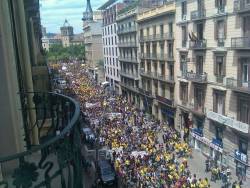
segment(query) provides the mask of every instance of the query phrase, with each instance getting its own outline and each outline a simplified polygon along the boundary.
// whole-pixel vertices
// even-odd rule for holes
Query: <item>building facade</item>
[[[177,121],[176,128],[184,133],[185,140],[190,135],[189,140],[194,147],[206,155],[211,157],[221,165],[232,167],[237,175],[250,178],[250,171],[248,161],[250,152],[249,135],[250,113],[250,107],[249,72],[250,74],[249,47],[250,20],[249,13],[249,1],[245,0],[228,1],[224,0],[219,0],[207,1],[203,0],[189,1],[180,1],[176,0],[176,38],[180,39],[176,41],[176,70],[178,78],[176,81],[176,101],[178,105],[176,119]]]
[[[70,46],[70,43],[73,38],[74,34],[72,25],[71,27],[69,23],[66,19],[63,25],[60,29],[61,33],[61,38],[63,47],[67,47]]]
[[[62,41],[61,39],[49,38],[45,36],[45,37],[42,38],[42,46],[44,50],[49,51],[49,49],[52,47],[50,46],[57,45],[62,45]]]
[[[97,20],[93,20],[93,12],[91,7],[90,0],[88,0],[86,10],[83,14],[83,19],[82,17],[83,23],[83,34],[85,49],[85,62],[89,68],[89,70],[93,75],[93,76],[96,81],[101,82],[105,80],[104,77],[103,55],[102,34],[102,22]]]
[[[173,1],[171,1],[150,10],[144,11],[138,14],[137,23],[138,21],[138,34],[140,43],[139,47],[140,71],[141,81],[139,90],[141,95],[140,100],[141,108],[153,115],[160,120],[165,121],[171,126],[175,126],[175,115],[176,107],[174,102],[175,98],[175,72],[174,68],[175,62],[175,52],[174,54],[175,44],[174,36],[175,30],[175,5]]]
[[[117,93],[120,93],[120,84],[119,86],[120,78],[120,66],[118,58],[119,54],[118,48],[118,44],[117,25],[116,20],[118,11],[123,7],[123,3],[118,3],[115,1],[108,1],[108,2],[103,5],[103,6],[98,9],[102,9],[103,19],[103,25],[102,34],[103,48],[104,60],[105,78],[110,84],[111,88]]]
[[[118,44],[119,52],[119,60],[121,69],[120,74],[121,79],[120,83],[121,89],[121,94],[126,97],[127,101],[132,103],[139,107],[140,105],[140,97],[138,87],[139,89],[139,76],[140,78],[139,70],[138,51],[139,43],[137,33],[137,18],[138,8],[139,7],[135,6],[125,11],[119,12],[117,16],[117,32],[119,40]]]

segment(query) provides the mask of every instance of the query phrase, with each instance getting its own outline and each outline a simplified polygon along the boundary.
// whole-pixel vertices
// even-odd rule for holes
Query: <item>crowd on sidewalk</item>
[[[126,101],[122,96],[111,96],[105,95],[104,89],[90,78],[86,72],[79,75],[71,76],[71,87],[81,103],[82,112],[89,119],[90,125],[97,135],[97,141],[99,145],[107,148],[112,151],[111,162],[114,167],[121,182],[124,187],[135,188],[168,188],[172,187],[179,188],[204,188],[211,187],[208,178],[201,179],[190,172],[187,160],[192,155],[192,151],[188,144],[182,140],[180,134],[173,128],[166,123],[159,122],[151,117],[146,116],[145,113]],[[239,185],[235,183],[235,188]]]

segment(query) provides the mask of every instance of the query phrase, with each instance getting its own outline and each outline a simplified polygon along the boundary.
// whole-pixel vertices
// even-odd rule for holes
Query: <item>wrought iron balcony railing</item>
[[[168,75],[170,76],[159,74],[161,73],[147,71],[147,72],[143,70],[141,70],[141,75],[145,77],[156,79],[162,81],[170,83],[174,83],[174,76]]]
[[[235,49],[250,49],[250,37],[235,37],[237,38],[232,38],[231,41],[231,47]]]
[[[204,19],[206,16],[206,10],[204,9],[200,10],[194,11],[191,12],[191,20],[197,20]]]
[[[238,13],[243,13],[249,11],[250,11],[250,4],[248,0],[237,0],[235,1],[234,2],[234,11]]]
[[[233,90],[245,93],[250,93],[250,81],[243,82],[243,80],[238,80],[234,78],[228,78],[227,77],[226,82],[227,87],[233,89]]]
[[[174,39],[174,34],[172,33],[163,33],[161,34],[157,34],[145,36],[141,36],[140,38],[140,42],[144,42],[155,41],[166,40],[170,40]]]
[[[69,97],[63,95],[52,93],[22,93],[20,97],[27,101],[28,96],[32,98],[36,108],[31,108],[25,107],[23,110],[24,117],[28,119],[27,115],[30,111],[34,111],[36,114],[36,123],[33,125],[29,125],[25,126],[25,139],[27,142],[28,149],[26,151],[9,156],[1,156],[0,161],[3,179],[0,183],[3,187],[21,187],[25,188],[34,187],[52,187],[56,185],[56,187],[83,187],[82,176],[81,143],[80,128],[80,106],[76,101]],[[30,138],[35,135],[30,134],[35,128],[38,132],[38,137],[39,145],[30,145],[29,142]]]
[[[187,73],[183,73],[182,76],[184,78],[191,81],[195,82],[206,83],[207,81],[207,73],[200,74],[192,72],[185,72]]]
[[[134,73],[126,71],[125,72],[124,70],[120,72],[121,75],[132,79],[137,79],[135,80],[139,79],[139,74],[138,73]]]
[[[126,57],[120,56],[119,59],[119,61],[129,62],[134,63],[138,63],[137,58],[135,57],[128,57],[130,56]]]
[[[174,101],[170,99],[168,99],[164,97],[157,95],[156,94],[156,99],[161,103],[167,104],[169,106],[173,107],[174,105]]]
[[[136,32],[137,30],[138,29],[134,26],[131,27],[120,29],[117,30],[117,34],[121,34],[125,33]]]
[[[137,47],[137,43],[135,42],[124,42],[120,41],[118,44],[119,47]]]
[[[189,45],[191,49],[205,49],[207,46],[207,40],[205,39],[201,40],[191,41],[190,42],[189,44],[191,45]]]
[[[120,82],[120,85],[125,88],[135,92],[139,92],[138,88],[125,83]]]

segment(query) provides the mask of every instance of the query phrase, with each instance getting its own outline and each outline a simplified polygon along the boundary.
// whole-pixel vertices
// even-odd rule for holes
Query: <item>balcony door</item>
[[[250,63],[246,62],[245,61],[242,65],[242,86],[245,87],[250,87],[250,76],[249,78],[250,74],[249,76],[250,72]]]
[[[203,56],[197,56],[196,63],[196,74],[198,75],[202,75],[203,73]]]
[[[243,36],[246,37],[250,37],[250,16],[247,16],[243,18]]]
[[[204,9],[204,0],[199,0],[197,1],[198,5],[198,9],[200,15],[201,13]]]
[[[198,23],[197,26],[197,36],[198,40],[203,40],[204,24],[202,23]]]
[[[181,71],[183,76],[187,74],[187,55],[186,54],[182,54],[180,58],[181,65],[180,69],[181,67]]]

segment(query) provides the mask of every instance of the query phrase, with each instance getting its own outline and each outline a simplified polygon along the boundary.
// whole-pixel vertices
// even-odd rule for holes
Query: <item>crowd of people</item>
[[[105,89],[99,85],[84,72],[71,78],[71,87],[76,95],[81,105],[82,112],[89,120],[91,128],[95,131],[99,147],[105,148],[112,151],[110,160],[116,171],[121,184],[125,187],[134,188],[168,188],[172,187],[179,188],[206,188],[211,187],[207,178],[202,179],[191,173],[188,164],[188,158],[192,155],[192,151],[188,144],[180,138],[180,134],[175,129],[170,127],[167,123],[160,122],[149,116],[139,109],[138,109],[121,96],[112,96],[105,94]]]
[[[104,89],[94,83],[84,72],[80,77],[75,77],[71,85],[80,102],[84,114],[89,118],[92,128],[97,134],[99,145],[107,148],[113,151],[111,161],[122,184],[126,187],[146,187],[150,188],[159,187],[174,187],[178,188],[185,187],[193,187],[204,188],[209,187],[208,179],[201,179],[190,173],[186,159],[190,156],[191,151],[187,143],[181,141],[180,136],[176,131],[165,124],[148,117],[140,110],[136,108],[125,100],[122,96],[109,96],[104,94]],[[86,103],[90,104],[87,109]]]

